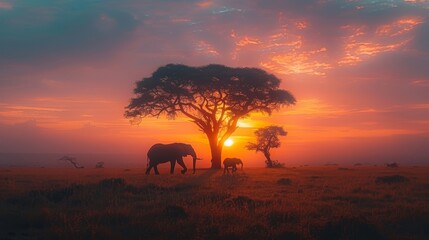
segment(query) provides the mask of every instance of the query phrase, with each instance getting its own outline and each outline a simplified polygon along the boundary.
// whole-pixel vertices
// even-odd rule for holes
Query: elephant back
[[[223,162],[225,166],[226,165],[238,164],[242,164],[242,160],[238,158],[225,158]]]
[[[148,157],[151,161],[155,161],[159,163],[170,161],[181,157],[181,153],[180,152],[175,144],[165,144],[157,143],[159,144],[154,144],[149,150],[147,154]]]

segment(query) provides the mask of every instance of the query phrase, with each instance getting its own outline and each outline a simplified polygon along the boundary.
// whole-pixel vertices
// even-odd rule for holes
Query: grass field
[[[223,175],[222,171],[198,170],[196,175],[177,173],[171,176],[164,168],[159,176],[144,174],[144,169],[65,169],[43,168],[0,168],[0,239],[429,239],[429,167],[400,167],[394,168],[367,166],[342,167],[334,166],[304,167],[272,169],[259,168],[239,170],[235,175]]]

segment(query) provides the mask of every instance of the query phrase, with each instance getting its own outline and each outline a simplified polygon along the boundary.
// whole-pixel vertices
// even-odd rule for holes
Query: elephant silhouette
[[[241,159],[237,158],[225,158],[223,162],[224,168],[224,172],[222,173],[229,173],[229,170],[228,170],[231,166],[232,172],[233,173],[235,173],[237,170],[237,164],[241,164],[241,169],[243,169],[243,163]]]
[[[151,169],[154,168],[155,174],[159,176],[159,172],[157,168],[157,164],[163,163],[170,162],[171,166],[170,173],[173,174],[176,161],[184,169],[180,172],[183,174],[187,171],[187,167],[183,161],[183,157],[190,155],[193,157],[193,173],[195,173],[195,169],[197,157],[194,148],[189,144],[181,143],[161,144],[159,143],[152,146],[149,150],[147,154],[148,161],[147,166],[146,174],[150,174]]]

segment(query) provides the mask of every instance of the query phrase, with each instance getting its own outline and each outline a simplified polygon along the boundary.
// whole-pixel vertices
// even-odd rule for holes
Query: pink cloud
[[[195,51],[199,54],[211,56],[218,56],[219,54],[219,52],[209,43],[205,41],[201,40],[199,41],[197,41]]]
[[[331,64],[321,60],[316,59],[322,55],[328,50],[325,48],[320,48],[320,49],[309,51],[293,52],[289,52],[278,54],[274,54],[269,57],[269,59],[260,63],[261,66],[274,72],[281,74],[305,74],[321,76],[325,75],[325,71],[332,68]]]
[[[384,25],[381,26],[377,29],[376,34],[382,36],[388,36],[392,37],[404,34],[405,33],[412,30],[418,25],[424,22],[423,21],[423,20],[419,18],[415,17],[411,17],[407,18],[403,18],[396,21],[392,23]]]
[[[343,44],[344,51],[343,55],[337,62],[339,66],[348,65],[355,65],[363,61],[369,57],[377,55],[381,53],[395,51],[402,49],[413,39],[413,35],[410,33],[415,27],[423,22],[419,17],[409,17],[407,18],[402,18],[388,24],[381,25],[374,31],[369,30],[365,25],[344,25],[341,29],[346,32],[343,38],[344,46]]]
[[[9,10],[13,9],[13,5],[11,3],[7,2],[0,1],[0,9]]]

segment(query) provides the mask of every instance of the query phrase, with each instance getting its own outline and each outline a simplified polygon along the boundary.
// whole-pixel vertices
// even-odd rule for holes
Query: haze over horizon
[[[125,107],[129,102],[136,82],[149,75],[159,67],[171,63],[201,66],[213,63],[234,67],[258,67],[282,79],[282,88],[290,91],[297,99],[297,105],[282,109],[271,116],[254,114],[240,122],[240,128],[232,135],[233,145],[224,148],[223,157],[239,157],[253,165],[263,165],[263,154],[244,150],[245,143],[254,140],[253,132],[258,128],[273,124],[283,126],[289,135],[281,138],[283,146],[273,151],[273,158],[287,164],[310,163],[397,162],[405,164],[428,164],[429,158],[429,0],[351,1],[310,0],[306,1],[218,1],[214,0],[196,1],[160,1],[112,0],[98,1],[0,0],[0,153],[63,153],[134,154],[141,155],[144,167],[146,150],[156,142],[186,142],[192,144],[202,158],[199,167],[210,166],[210,153],[206,137],[186,118],[180,117],[175,120],[147,118],[138,126],[132,125],[123,116]]]

